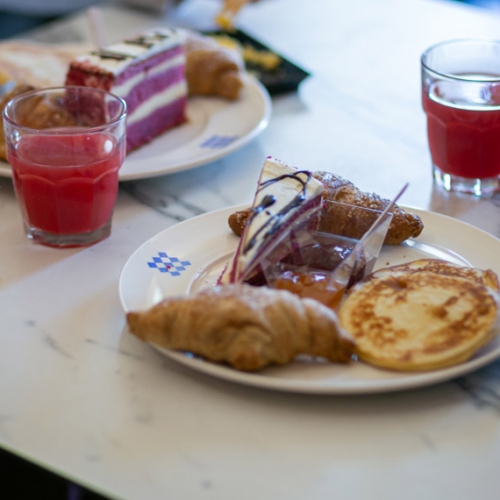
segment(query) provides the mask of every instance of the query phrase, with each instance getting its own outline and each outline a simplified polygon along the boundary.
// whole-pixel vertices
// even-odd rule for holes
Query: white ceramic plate
[[[122,271],[119,283],[120,300],[125,311],[146,309],[165,297],[189,293],[214,284],[224,265],[236,248],[238,238],[231,233],[227,223],[228,215],[240,207],[231,207],[193,218],[166,229],[142,245],[129,259]],[[164,355],[197,371],[233,382],[264,388],[292,392],[326,394],[359,394],[387,392],[421,387],[449,380],[466,374],[486,365],[500,357],[500,335],[467,362],[445,369],[421,373],[394,372],[376,368],[360,362],[355,362],[346,366],[332,363],[312,361],[305,357],[283,367],[270,367],[256,374],[242,373],[225,366],[216,364],[185,353],[172,351],[155,346]],[[384,247],[375,268],[406,262],[420,258],[440,258],[461,264],[492,269],[500,275],[500,240],[487,233],[461,221],[435,213],[411,209],[423,219],[425,227],[420,237],[395,247]]]
[[[193,97],[189,99],[187,109],[188,120],[185,124],[168,131],[155,139],[150,143],[131,153],[126,159],[120,171],[119,177],[121,181],[152,177],[182,171],[202,165],[221,158],[242,147],[267,127],[272,108],[269,94],[259,81],[249,76],[240,98],[235,101],[212,97]],[[0,161],[0,176],[12,177],[11,166],[6,161]]]

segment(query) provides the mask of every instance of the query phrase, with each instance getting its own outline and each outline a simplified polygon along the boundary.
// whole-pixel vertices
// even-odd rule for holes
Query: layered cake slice
[[[260,177],[249,217],[240,239],[235,255],[224,271],[220,279],[220,283],[236,283],[246,280],[262,259],[289,228],[293,224],[307,217],[322,207],[323,184],[313,177],[312,172],[297,169],[269,156],[265,161]]]
[[[127,102],[127,148],[129,152],[152,140],[156,136],[186,120],[187,88],[185,77],[185,55],[184,50],[185,32],[171,28],[158,28],[75,58],[70,64],[65,83],[67,85],[86,86],[103,89],[121,97]]]

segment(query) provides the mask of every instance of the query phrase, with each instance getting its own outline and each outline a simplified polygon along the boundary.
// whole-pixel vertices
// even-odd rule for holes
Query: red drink
[[[93,244],[109,236],[111,232],[112,214],[118,190],[118,171],[124,161],[126,133],[126,102],[114,95],[95,88],[65,86],[24,92],[15,97],[6,104],[3,114],[7,157],[12,166],[14,185],[22,213],[25,232],[32,241],[56,247],[80,246]]]
[[[124,159],[124,148],[112,135],[105,133],[82,133],[78,135],[64,135],[64,130],[57,136],[52,129],[51,134],[29,135],[22,137],[15,147],[9,146],[8,157],[13,169],[14,184],[25,222],[35,230],[56,235],[74,235],[93,232],[109,223],[116,199],[118,187],[118,171]]]
[[[430,88],[428,93],[423,93],[423,107],[427,115],[427,123],[429,146],[434,165],[444,172],[460,177],[486,179],[500,175],[500,89],[487,83],[478,86],[471,94],[460,97],[447,95],[447,86],[441,82],[441,85],[435,84]]]

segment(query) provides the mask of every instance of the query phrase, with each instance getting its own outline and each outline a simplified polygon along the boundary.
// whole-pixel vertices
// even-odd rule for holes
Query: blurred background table
[[[500,363],[457,380],[419,390],[381,395],[346,397],[296,395],[248,388],[203,376],[169,361],[128,335],[118,297],[118,280],[123,265],[136,248],[163,229],[197,214],[250,201],[265,157],[270,154],[302,168],[334,171],[365,189],[390,198],[405,181],[411,183],[401,203],[450,215],[500,237],[500,203],[496,197],[485,200],[445,193],[433,188],[423,113],[420,102],[420,53],[428,46],[443,39],[474,36],[499,37],[500,15],[458,3],[432,0],[353,0],[346,2],[287,0],[266,0],[242,10],[237,25],[313,74],[296,92],[273,97],[273,114],[267,130],[245,147],[223,159],[189,171],[150,179],[122,182],[110,238],[88,249],[56,250],[33,245],[26,241],[10,178],[0,179],[0,308],[2,320],[0,339],[0,447],[107,497],[130,500],[153,500],[170,498],[238,500],[373,499],[497,499],[500,488]],[[109,42],[143,27],[164,23],[211,29],[218,1],[186,0],[176,11],[160,16],[112,5],[102,9]],[[90,35],[83,12],[23,35],[32,40],[51,43],[88,42]]]

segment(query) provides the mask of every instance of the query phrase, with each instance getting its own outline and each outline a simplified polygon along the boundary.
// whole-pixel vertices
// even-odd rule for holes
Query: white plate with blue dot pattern
[[[236,248],[238,237],[231,233],[227,221],[230,214],[241,207],[231,207],[192,218],[166,229],[142,245],[129,259],[122,271],[119,284],[120,300],[125,311],[145,310],[166,297],[191,293],[214,284]],[[443,382],[466,375],[500,358],[500,334],[466,362],[447,368],[426,372],[396,372],[377,368],[361,362],[342,365],[300,356],[287,366],[267,368],[258,373],[242,373],[224,365],[209,362],[190,353],[178,352],[154,346],[163,355],[196,371],[232,382],[263,388],[291,392],[317,394],[363,394],[407,390]],[[414,209],[410,209],[422,218],[425,226],[421,236],[397,246],[383,246],[376,268],[407,262],[422,258],[439,258],[460,264],[493,270],[500,275],[500,240],[474,226],[440,214]]]

